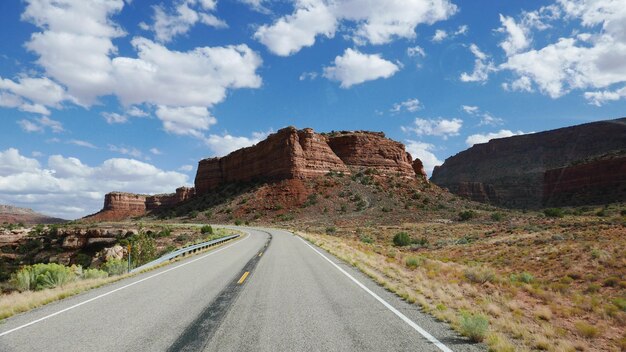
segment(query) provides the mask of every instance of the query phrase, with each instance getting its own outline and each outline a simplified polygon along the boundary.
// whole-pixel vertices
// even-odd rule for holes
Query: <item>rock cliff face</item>
[[[112,192],[105,195],[104,206],[102,210],[95,214],[85,217],[86,220],[93,221],[110,221],[145,215],[149,211],[155,210],[164,207],[172,206],[178,203],[184,202],[194,196],[195,192],[194,188],[181,187],[176,189],[176,193],[170,194],[148,195],[136,194],[120,192]]]
[[[543,204],[550,206],[593,204],[603,204],[622,201],[626,200],[626,156],[603,160],[597,160],[566,167],[548,170],[544,173]]]
[[[19,223],[28,224],[52,224],[65,222],[66,220],[61,219],[52,217],[42,214],[36,212],[31,209],[25,208],[21,208],[13,206],[7,205],[0,205],[0,224],[5,222],[15,224]]]
[[[416,177],[416,173],[413,168],[412,162],[412,157],[406,152],[403,144],[386,138],[383,133],[379,133],[360,131],[355,132],[343,132],[330,136],[328,143],[333,152],[350,168],[372,168],[383,174],[392,175],[399,174],[406,177]]]
[[[254,180],[275,181],[293,179],[301,179],[323,175],[331,171],[350,173],[350,169],[373,168],[381,174],[396,175],[413,178],[417,177],[412,164],[412,157],[404,150],[404,145],[386,138],[383,133],[363,132],[340,132],[328,136],[316,133],[310,128],[299,130],[293,127],[287,127],[271,135],[265,140],[254,146],[238,150],[222,158],[208,158],[200,161],[195,181],[195,188],[198,195],[204,194],[224,183],[237,182],[245,182]],[[419,178],[424,177],[420,173]]]
[[[597,122],[538,133],[491,140],[487,143],[476,145],[446,160],[442,166],[436,167],[431,178],[432,182],[442,187],[448,188],[451,192],[473,199],[510,207],[528,208],[543,206],[544,174],[547,170],[563,167],[584,159],[626,149],[626,118],[621,119]]]

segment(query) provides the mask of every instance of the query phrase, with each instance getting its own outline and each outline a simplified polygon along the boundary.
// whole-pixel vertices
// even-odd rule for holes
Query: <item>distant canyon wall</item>
[[[444,164],[434,169],[431,179],[432,182],[457,194],[473,200],[514,208],[535,208],[545,206],[546,202],[552,204],[556,193],[563,193],[559,205],[570,205],[566,199],[574,199],[564,195],[570,184],[576,184],[579,190],[592,188],[607,189],[603,184],[610,184],[616,187],[624,187],[623,180],[624,172],[623,168],[611,169],[608,164],[620,163],[619,159],[607,164],[602,163],[571,168],[564,171],[549,171],[608,154],[626,152],[626,118],[596,122],[537,133],[496,139],[476,145],[447,159]],[[582,191],[576,191],[579,199],[571,205],[592,203],[601,200],[595,196],[587,199]],[[623,193],[602,202],[619,201],[626,201]],[[586,172],[590,177],[580,176]],[[588,195],[596,192],[589,190]]]

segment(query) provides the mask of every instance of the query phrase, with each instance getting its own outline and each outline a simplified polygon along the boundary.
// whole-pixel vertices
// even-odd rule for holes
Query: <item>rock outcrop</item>
[[[431,178],[432,182],[455,193],[472,199],[509,207],[523,208],[542,207],[544,199],[549,200],[550,196],[544,198],[544,173],[548,170],[565,167],[579,161],[614,152],[626,151],[626,118],[597,122],[543,132],[497,139],[482,144],[478,144],[447,159],[441,167],[436,167]],[[584,186],[584,178],[579,178],[577,188],[586,187],[593,188],[597,184],[588,179],[589,184]],[[598,167],[596,173],[608,172],[606,168]],[[547,184],[553,184],[552,178],[554,173],[549,174]],[[577,204],[585,204],[588,200],[578,199]],[[611,175],[609,179],[619,179],[619,176]],[[570,171],[573,179],[576,172]],[[622,195],[620,200],[625,201]]]
[[[333,152],[350,168],[366,169],[368,168],[375,169],[378,173],[386,175],[398,175],[406,177],[416,177],[416,173],[413,168],[413,161],[411,156],[405,150],[404,144],[385,138],[384,133],[379,133],[363,131],[356,131],[354,132],[341,132],[330,135],[328,143]]]
[[[412,165],[413,161],[401,143],[385,138],[384,134],[365,131],[332,133],[328,135],[319,134],[308,128],[300,130],[290,126],[278,131],[256,145],[235,151],[224,157],[204,159],[199,162],[198,169],[195,180],[195,188],[198,195],[204,194],[222,184],[236,182],[246,182],[255,180],[274,181],[293,179],[301,179],[323,175],[331,171],[348,173],[352,170],[372,168],[382,175],[399,175],[413,178],[417,177]],[[419,178],[424,177],[420,173]]]
[[[148,212],[165,207],[170,207],[192,198],[195,194],[194,188],[184,187],[176,188],[176,193],[170,194],[146,195],[121,192],[112,192],[105,195],[104,205],[103,209],[99,212],[84,218],[89,221],[111,221],[124,219],[144,215]]]
[[[595,160],[575,165],[548,170],[544,173],[543,196],[543,203],[548,206],[578,205],[589,204],[603,204],[622,201],[626,200],[626,156]]]
[[[15,224],[19,223],[28,224],[53,224],[65,222],[66,220],[61,219],[52,217],[42,214],[36,212],[31,209],[18,207],[7,205],[0,205],[0,223],[11,223]]]

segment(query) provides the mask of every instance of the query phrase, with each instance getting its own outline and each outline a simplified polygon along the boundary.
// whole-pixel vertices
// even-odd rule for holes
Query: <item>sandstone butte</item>
[[[560,206],[590,204],[605,204],[616,201],[626,201],[626,118],[590,123],[548,131],[492,140],[487,143],[478,144],[445,160],[444,164],[435,168],[430,181],[458,195],[477,201],[513,208],[535,208],[545,206]]]
[[[294,127],[286,127],[269,136],[264,140],[253,146],[237,150],[221,158],[208,158],[199,161],[194,188],[180,187],[174,194],[156,195],[146,195],[117,192],[108,193],[105,197],[104,208],[98,213],[88,216],[86,220],[96,221],[115,220],[142,215],[162,207],[168,207],[208,193],[226,183],[258,181],[271,182],[294,179],[306,179],[325,175],[329,172],[341,172],[345,174],[364,169],[373,169],[380,175],[396,176],[426,180],[426,176],[420,159],[413,160],[403,144],[387,138],[380,132],[356,131],[345,131],[320,134],[309,128],[299,130]]]

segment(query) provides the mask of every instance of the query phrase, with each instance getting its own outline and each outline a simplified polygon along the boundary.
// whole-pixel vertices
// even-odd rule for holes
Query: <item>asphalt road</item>
[[[469,343],[457,335],[445,325],[420,312],[417,306],[406,303],[382,288],[350,266],[288,232],[276,230],[245,229],[250,235],[206,253],[81,294],[5,320],[0,326],[0,351],[451,351],[484,351],[484,346]]]

